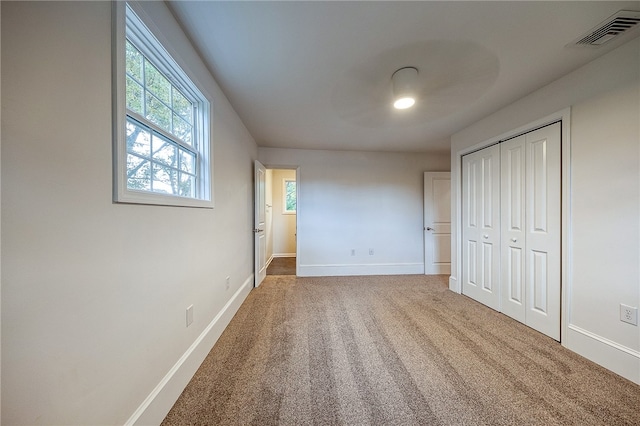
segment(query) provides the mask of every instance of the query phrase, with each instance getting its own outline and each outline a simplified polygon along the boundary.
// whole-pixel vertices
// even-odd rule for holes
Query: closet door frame
[[[571,236],[570,219],[570,178],[571,174],[570,131],[570,122],[571,109],[567,108],[520,127],[496,136],[452,154],[452,162],[456,163],[458,167],[452,167],[452,183],[455,173],[455,182],[452,188],[452,199],[457,200],[453,210],[452,225],[454,224],[455,233],[452,232],[452,259],[456,260],[449,282],[449,289],[457,293],[462,294],[462,201],[462,159],[464,155],[527,133],[557,122],[561,122],[561,267],[561,342],[567,334],[570,315],[570,307],[568,303],[571,293],[571,257],[569,241]]]

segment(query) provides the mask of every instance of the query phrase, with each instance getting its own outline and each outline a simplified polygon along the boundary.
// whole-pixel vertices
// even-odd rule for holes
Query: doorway
[[[297,253],[297,238],[298,188],[297,169],[267,168],[266,175],[265,190],[266,216],[265,231],[266,241],[267,275],[296,275]]]
[[[451,269],[451,181],[450,172],[424,172],[424,234],[425,274],[451,274]]]

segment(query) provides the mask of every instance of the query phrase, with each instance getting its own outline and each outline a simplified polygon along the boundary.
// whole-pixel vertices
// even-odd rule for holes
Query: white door
[[[525,245],[526,257],[525,261],[526,317],[525,324],[557,340],[560,340],[561,278],[561,150],[560,122],[525,134],[526,160],[526,198]]]
[[[265,231],[266,213],[266,168],[260,162],[255,161],[255,183],[254,203],[255,207],[254,220],[254,256],[255,260],[254,267],[255,287],[259,286],[266,276],[266,235]]]
[[[525,136],[523,135],[506,141],[501,144],[501,252],[502,259],[501,266],[501,284],[502,312],[525,324],[525,262],[525,243],[526,239],[525,224],[525,196],[526,192],[525,183]]]
[[[451,232],[450,197],[451,189],[450,172],[424,172],[424,228],[425,274],[451,274]]]
[[[496,310],[500,310],[500,288],[499,283],[500,267],[500,149],[499,145],[495,145],[464,156],[462,172],[463,185],[462,218],[462,290],[464,294]]]

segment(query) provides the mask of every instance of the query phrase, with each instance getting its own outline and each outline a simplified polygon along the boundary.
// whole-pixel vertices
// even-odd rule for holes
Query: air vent
[[[585,35],[581,36],[568,45],[598,47],[621,35],[622,34],[638,28],[640,28],[640,11],[630,11],[622,10],[608,18],[592,29]]]

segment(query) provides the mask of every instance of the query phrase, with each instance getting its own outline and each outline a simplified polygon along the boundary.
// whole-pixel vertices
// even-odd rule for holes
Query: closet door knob
[[[484,234],[483,237],[484,239],[488,239],[489,238],[488,234]]]
[[[517,243],[517,239],[516,238],[512,238],[511,241],[515,243],[516,241]]]

